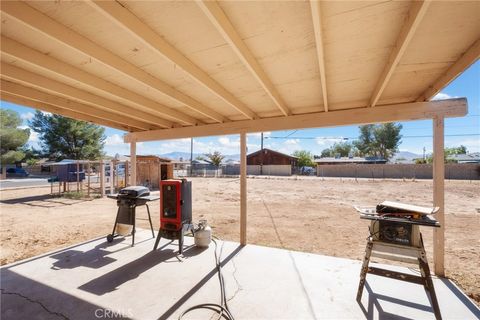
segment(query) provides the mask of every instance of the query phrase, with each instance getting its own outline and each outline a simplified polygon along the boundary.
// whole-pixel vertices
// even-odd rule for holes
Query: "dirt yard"
[[[248,178],[248,243],[356,259],[363,257],[368,231],[368,221],[360,220],[352,205],[374,205],[386,199],[426,205],[432,203],[432,181],[380,181],[333,179],[324,180],[314,177],[290,178]],[[49,188],[33,188],[29,189],[1,191],[0,207],[1,211],[1,265],[98,237],[104,236],[111,231],[116,213],[116,201],[107,198],[92,200],[74,200],[48,197]],[[446,275],[459,284],[471,297],[480,303],[480,181],[446,181]],[[194,220],[206,218],[212,226],[215,234],[222,239],[239,241],[239,179],[193,178]],[[430,262],[432,262],[432,229],[422,228]],[[158,229],[159,201],[151,204],[154,226]],[[137,219],[146,218],[146,212],[143,208],[138,210]],[[148,220],[140,220],[139,227],[148,227]]]

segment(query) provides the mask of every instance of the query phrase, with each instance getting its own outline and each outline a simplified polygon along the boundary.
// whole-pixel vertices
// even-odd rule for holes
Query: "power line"
[[[310,140],[356,140],[359,138],[355,137],[294,137],[288,136],[284,137],[272,136],[268,136],[270,137],[265,137],[265,139],[285,139],[290,138],[288,139]],[[473,134],[447,134],[443,136],[448,137],[452,137],[473,136],[480,136],[480,134],[476,133],[471,133]],[[402,138],[431,138],[434,136],[432,135],[414,135],[410,136],[402,136]]]

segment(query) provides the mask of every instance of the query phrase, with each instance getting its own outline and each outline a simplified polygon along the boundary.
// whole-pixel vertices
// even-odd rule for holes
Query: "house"
[[[452,155],[448,157],[448,160],[452,160],[457,163],[461,164],[466,163],[480,163],[480,152],[475,152],[477,153],[462,154],[458,154]]]
[[[281,176],[291,175],[293,170],[297,165],[298,158],[293,156],[269,149],[265,148],[262,149],[247,155],[247,173],[254,175],[283,175]]]
[[[321,157],[323,158],[316,159],[313,161],[319,165],[324,165],[345,164],[384,164],[388,161],[386,159],[374,157]]]

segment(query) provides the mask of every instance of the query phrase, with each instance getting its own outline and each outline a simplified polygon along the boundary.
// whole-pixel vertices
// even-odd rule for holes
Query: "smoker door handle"
[[[183,205],[184,204],[184,200],[180,200],[180,205]]]

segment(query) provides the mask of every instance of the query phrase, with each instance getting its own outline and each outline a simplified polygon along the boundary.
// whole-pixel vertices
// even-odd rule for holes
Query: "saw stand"
[[[367,273],[413,283],[423,285],[426,292],[430,299],[435,316],[437,320],[442,320],[441,315],[431,276],[421,233],[418,230],[419,236],[419,246],[407,246],[375,240],[371,237],[368,238],[366,249],[360,276],[360,280],[356,300],[360,303],[366,279]],[[417,276],[409,274],[373,267],[369,267],[370,256],[396,261],[418,265],[419,267],[421,276]]]

